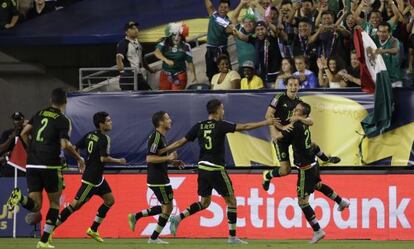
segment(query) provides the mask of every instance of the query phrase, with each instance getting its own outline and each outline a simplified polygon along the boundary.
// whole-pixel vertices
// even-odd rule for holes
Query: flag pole
[[[13,238],[16,238],[16,229],[17,213],[17,209],[15,208],[13,212]],[[18,174],[17,169],[18,168],[14,167],[14,188],[17,188],[17,176]]]

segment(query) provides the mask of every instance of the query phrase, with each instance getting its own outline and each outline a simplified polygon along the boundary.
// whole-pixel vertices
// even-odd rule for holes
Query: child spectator
[[[244,90],[255,90],[264,88],[264,86],[263,82],[261,78],[255,74],[255,66],[253,62],[251,61],[247,61],[242,65],[244,77],[241,81],[241,89]]]

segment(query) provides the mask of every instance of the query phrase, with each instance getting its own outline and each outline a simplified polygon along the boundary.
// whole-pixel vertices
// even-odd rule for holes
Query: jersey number
[[[48,120],[47,118],[43,118],[41,121],[42,126],[41,127],[38,131],[37,133],[36,140],[37,141],[39,142],[43,142],[44,138],[43,140],[42,134],[44,130],[48,124]]]
[[[204,134],[205,144],[204,143],[205,149],[210,150],[212,149],[212,140],[211,136],[212,130],[204,130]]]
[[[311,147],[311,143],[310,132],[308,128],[304,133],[306,137],[305,142],[305,148],[308,149]]]
[[[90,155],[93,151],[94,142],[93,141],[89,141],[87,150]]]

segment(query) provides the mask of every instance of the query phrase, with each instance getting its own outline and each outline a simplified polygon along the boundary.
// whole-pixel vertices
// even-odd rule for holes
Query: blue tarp
[[[124,32],[123,28],[125,23],[131,20],[137,20],[140,24],[140,28],[148,28],[174,21],[205,16],[207,15],[203,1],[197,0],[153,0],[149,1],[137,0],[85,0],[68,7],[52,13],[47,14],[20,24],[13,29],[5,31],[0,31],[0,44],[27,45],[54,45],[87,44],[115,43],[124,36]]]

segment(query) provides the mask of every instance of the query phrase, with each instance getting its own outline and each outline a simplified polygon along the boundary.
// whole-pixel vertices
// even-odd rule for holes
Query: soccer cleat
[[[230,236],[227,241],[228,244],[248,244],[248,242],[246,241],[244,241],[235,236]]]
[[[99,232],[95,231],[97,232],[94,231],[90,228],[89,227],[86,233],[86,234],[98,242],[104,242],[104,240],[100,237]]]
[[[170,224],[170,230],[173,235],[176,236],[177,230],[179,223],[180,223],[176,217],[177,216],[171,216],[169,220]]]
[[[37,248],[56,248],[48,242],[44,243],[40,241],[37,243],[36,249]]]
[[[130,213],[129,215],[128,213],[128,221],[131,231],[134,232],[136,223],[137,221],[135,217],[135,215]]]
[[[14,188],[7,202],[7,206],[9,211],[13,211],[15,207],[16,206],[18,205],[22,197],[22,194],[20,189],[18,188]]]
[[[341,160],[342,159],[336,156],[330,156],[328,162],[329,163],[336,164],[340,162]]]
[[[311,244],[315,244],[317,243],[325,237],[326,233],[321,229],[318,231],[314,232],[313,237],[311,241],[308,242]]]
[[[267,176],[267,172],[268,173],[271,171],[267,170],[263,172],[263,178],[262,185],[264,190],[267,191],[269,190],[270,182],[271,180],[267,178],[266,174]]]
[[[342,199],[338,206],[337,210],[341,212],[346,208],[348,208],[350,205],[351,204],[347,201],[343,199]]]
[[[169,244],[169,242],[164,241],[158,238],[154,240],[150,238],[149,238],[147,242],[149,244]]]

